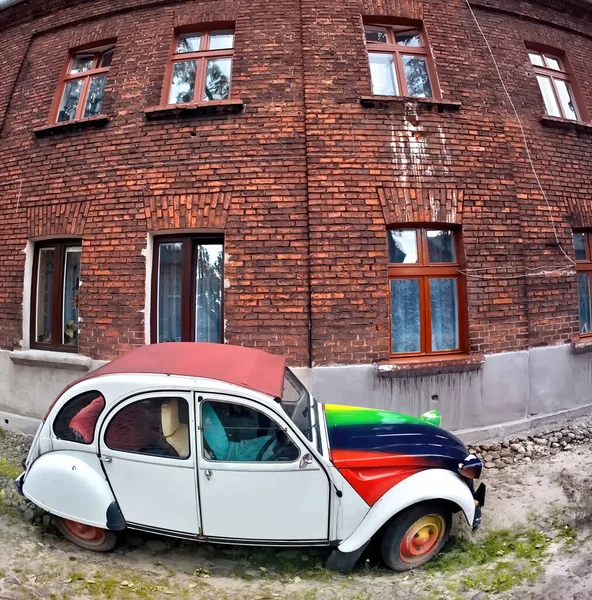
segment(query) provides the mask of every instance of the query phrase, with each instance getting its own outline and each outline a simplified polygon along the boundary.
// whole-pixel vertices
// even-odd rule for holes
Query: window
[[[99,417],[105,406],[105,401],[100,392],[94,391],[90,391],[81,394],[68,401],[59,412],[53,424],[53,430],[56,437],[62,440],[71,441],[87,444],[91,444],[94,439],[95,427]]]
[[[365,36],[369,59],[372,84],[372,94],[377,95],[421,97],[436,97],[437,93],[435,72],[425,33],[422,27],[417,25],[378,26],[365,25]]]
[[[35,247],[33,273],[33,281],[31,323],[31,347],[45,349],[76,351],[78,343],[78,291],[80,280],[80,266],[81,250],[80,241],[66,240],[38,243]]]
[[[228,99],[230,95],[230,88],[234,37],[234,33],[232,29],[212,31],[205,31],[189,33],[177,33],[174,39],[166,77],[165,93],[163,99],[163,104],[179,104]]]
[[[189,406],[186,400],[182,398],[164,398],[160,397],[137,401],[123,407],[108,424],[105,434],[105,442],[109,449],[155,456],[175,458],[188,458],[190,454],[189,427]]]
[[[588,231],[579,231],[573,233],[575,255],[578,286],[579,314],[580,334],[592,334],[591,288],[592,262],[592,256],[591,252],[592,246],[592,232]]]
[[[299,458],[299,451],[282,428],[264,414],[245,405],[224,402],[204,401],[201,406],[201,423],[203,452],[206,459],[213,461],[236,462],[273,462],[282,461],[293,462]]]
[[[417,355],[455,353],[465,349],[464,329],[461,325],[461,317],[464,313],[463,294],[459,272],[459,237],[455,231],[444,229],[394,229],[388,231],[390,307],[391,321],[391,355]]]
[[[573,78],[568,67],[566,60],[557,55],[530,49],[528,54],[535,73],[548,115],[573,120],[580,120],[580,113],[575,99]]]
[[[65,74],[60,86],[60,100],[57,108],[55,121],[58,123],[82,119],[95,116],[100,114],[106,83],[114,52],[112,44],[101,47],[72,53],[69,59]]]
[[[157,342],[185,341],[222,342],[223,280],[223,242],[221,237],[196,238],[189,236],[158,238],[155,243],[152,296],[152,341]]]

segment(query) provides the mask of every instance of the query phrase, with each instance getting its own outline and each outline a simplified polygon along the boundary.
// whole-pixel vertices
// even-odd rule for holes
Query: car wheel
[[[387,527],[383,535],[381,543],[381,555],[384,562],[392,569],[396,571],[405,571],[420,566],[435,557],[447,541],[450,532],[452,515],[450,509],[445,503],[429,502],[413,506],[398,514]]]
[[[118,536],[116,532],[84,524],[59,517],[53,516],[53,521],[58,529],[65,538],[82,548],[89,550],[100,552],[107,552],[113,549],[116,545]]]

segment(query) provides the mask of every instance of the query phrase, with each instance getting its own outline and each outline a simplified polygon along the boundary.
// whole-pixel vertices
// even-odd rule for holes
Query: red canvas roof
[[[165,374],[207,378],[239,385],[275,397],[282,397],[284,374],[286,362],[284,358],[260,350],[225,344],[180,342],[148,345],[135,349],[92,372],[83,379],[87,379],[102,375],[130,373],[137,374]]]

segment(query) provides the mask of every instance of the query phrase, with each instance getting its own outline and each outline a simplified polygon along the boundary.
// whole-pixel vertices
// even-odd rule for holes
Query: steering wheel
[[[257,454],[256,461],[261,461],[266,451],[268,450],[272,443],[276,442],[279,438],[279,434],[281,430],[277,430],[274,436],[270,437],[264,445]]]

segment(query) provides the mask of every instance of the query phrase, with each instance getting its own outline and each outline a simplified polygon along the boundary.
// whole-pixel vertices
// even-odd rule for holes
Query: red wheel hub
[[[85,541],[98,545],[102,544],[105,539],[105,530],[100,528],[95,527],[69,520],[63,518],[63,523],[67,529],[73,536]]]
[[[445,523],[443,518],[439,515],[427,515],[420,519],[411,526],[406,533],[400,545],[400,556],[402,561],[410,563],[424,562],[429,555],[435,551],[445,532]]]

